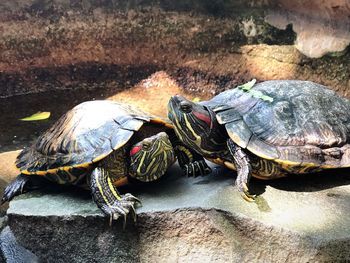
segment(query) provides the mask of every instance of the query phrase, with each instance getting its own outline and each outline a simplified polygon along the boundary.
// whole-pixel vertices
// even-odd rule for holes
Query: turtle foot
[[[134,221],[136,224],[137,217],[135,209],[135,205],[138,203],[141,203],[140,200],[129,193],[120,196],[122,197],[118,200],[116,200],[111,204],[104,204],[100,206],[101,210],[110,218],[109,224],[112,225],[113,220],[117,220],[118,218],[123,217],[124,219],[123,224],[123,228],[125,228],[127,217],[130,212],[131,212]]]
[[[211,173],[212,171],[211,169],[204,160],[199,160],[201,161],[195,161],[191,163],[187,164],[185,164],[183,168],[184,174],[188,177],[194,177],[207,175]]]
[[[127,216],[131,210],[135,223],[136,221],[135,203],[141,203],[139,199],[128,193],[124,195],[120,195],[117,189],[113,184],[109,176],[109,171],[101,167],[97,167],[92,171],[90,178],[90,185],[93,199],[96,203],[99,208],[109,217],[111,226],[113,220],[117,220],[120,216],[124,218],[124,226],[125,228]]]

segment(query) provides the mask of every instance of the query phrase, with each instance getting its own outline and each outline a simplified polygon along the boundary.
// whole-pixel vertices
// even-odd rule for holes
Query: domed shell
[[[109,155],[112,151],[116,150],[125,145],[135,132],[139,130],[146,122],[152,122],[164,124],[165,126],[172,127],[169,123],[164,120],[157,118],[134,107],[121,103],[110,101],[87,101],[78,105],[62,116],[53,126],[40,136],[34,145],[22,151],[17,159],[16,165],[23,174],[36,174],[50,172],[55,172],[57,169],[77,167],[89,167],[91,163],[96,162]]]
[[[292,80],[288,81],[268,81],[257,84],[249,90],[245,90],[238,88],[221,93],[206,103],[216,114],[218,122],[225,125],[231,139],[240,146],[247,149],[254,154],[263,158],[290,165],[312,166],[324,168],[350,167],[350,101],[338,95],[324,86],[308,81],[301,81]]]

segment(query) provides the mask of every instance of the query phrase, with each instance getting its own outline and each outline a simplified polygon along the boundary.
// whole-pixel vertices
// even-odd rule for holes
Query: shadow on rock
[[[336,187],[350,184],[350,169],[336,169],[332,170],[324,171],[317,173],[312,174],[296,175],[291,175],[287,177],[274,180],[263,181],[265,184],[277,189],[286,191],[303,192],[314,192],[328,189]]]
[[[249,184],[250,192],[258,196],[262,195],[266,190],[266,185],[276,189],[285,191],[302,192],[315,192],[332,188],[345,185],[350,185],[350,169],[333,169],[311,174],[300,174],[290,175],[286,177],[270,180],[263,180],[252,177]],[[222,167],[220,173],[225,174],[225,177],[232,177],[233,181],[233,185],[236,178],[236,172]]]

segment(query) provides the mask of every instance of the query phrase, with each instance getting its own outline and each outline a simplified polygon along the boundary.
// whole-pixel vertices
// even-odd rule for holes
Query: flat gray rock
[[[120,219],[110,227],[108,221],[94,204],[89,193],[75,188],[63,189],[58,188],[25,194],[12,201],[8,210],[9,224],[18,241],[46,262],[160,262],[190,262],[251,262],[255,261],[278,262],[284,261],[289,262],[336,261],[350,260],[350,215],[350,174],[346,171],[337,171],[305,176],[295,176],[274,181],[264,181],[253,179],[251,183],[253,191],[260,194],[255,203],[249,203],[243,200],[233,185],[235,177],[233,172],[225,171],[220,168],[207,177],[189,178],[181,177],[179,167],[174,167],[169,174],[156,183],[133,185],[120,190],[131,192],[142,200],[143,206],[137,209],[138,219],[136,224],[129,220],[124,231]]]

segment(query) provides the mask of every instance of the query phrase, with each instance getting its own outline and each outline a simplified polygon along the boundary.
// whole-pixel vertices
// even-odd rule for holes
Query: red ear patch
[[[211,120],[209,116],[198,112],[193,112],[194,115],[199,119],[205,122],[205,124],[206,122],[208,126],[211,126]]]
[[[130,152],[130,156],[134,155],[141,150],[142,147],[140,146],[136,146],[132,148]]]

